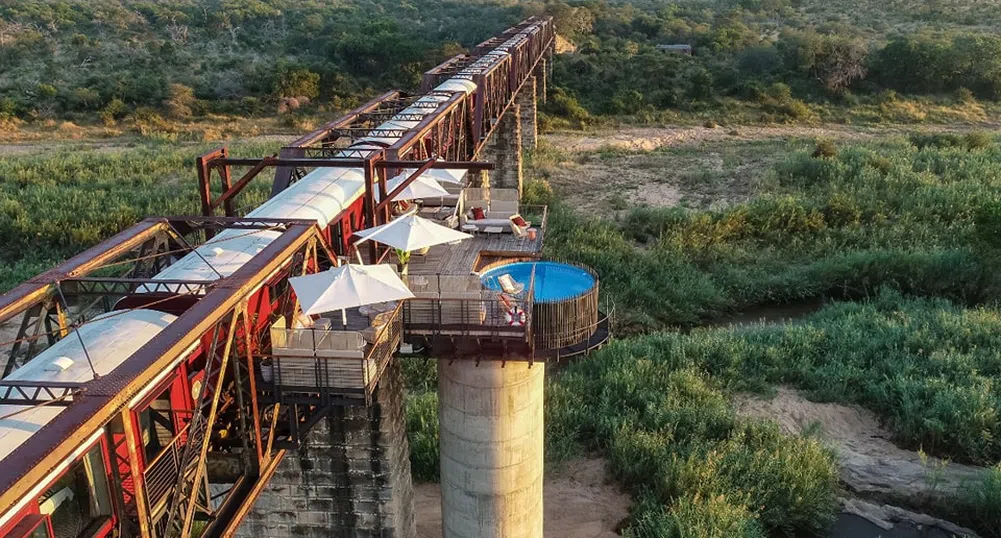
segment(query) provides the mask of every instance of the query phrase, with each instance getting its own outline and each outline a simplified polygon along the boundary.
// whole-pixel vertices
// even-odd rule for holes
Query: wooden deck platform
[[[426,255],[411,254],[408,272],[413,275],[466,275],[479,269],[481,258],[533,258],[541,255],[544,232],[540,229],[535,240],[520,238],[510,233],[487,234],[483,233],[477,234],[471,239],[464,240],[456,244],[432,246]]]

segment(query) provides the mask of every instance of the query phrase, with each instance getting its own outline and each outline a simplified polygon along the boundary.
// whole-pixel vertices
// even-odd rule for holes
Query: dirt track
[[[628,516],[631,498],[616,485],[611,483],[606,473],[604,459],[583,459],[568,463],[552,475],[546,478],[544,489],[544,535],[548,538],[613,538],[619,536],[616,530],[620,523]],[[441,497],[439,484],[417,484],[416,489],[415,508],[417,515],[418,536],[422,538],[436,538],[442,536],[440,501]]]

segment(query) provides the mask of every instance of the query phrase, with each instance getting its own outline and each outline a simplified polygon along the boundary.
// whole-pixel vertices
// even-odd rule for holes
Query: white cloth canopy
[[[369,228],[355,233],[356,237],[360,238],[357,243],[367,240],[372,240],[408,252],[418,250],[432,246],[456,241],[471,238],[471,235],[445,227],[411,213],[400,217],[386,224]]]
[[[323,313],[377,303],[400,300],[415,297],[409,289],[396,274],[392,267],[384,264],[374,265],[360,265],[346,264],[327,271],[288,279],[294,290],[304,313],[310,315]]]
[[[434,180],[439,182],[443,182],[461,184],[468,171],[464,169],[443,169],[431,168],[422,173],[420,177]],[[408,177],[417,171],[416,167],[415,168],[403,169],[400,174],[389,180],[390,181]]]
[[[393,199],[394,201],[399,200],[409,200],[423,198],[433,198],[451,195],[436,180],[425,175],[419,176],[398,194]],[[387,193],[391,193],[410,176],[409,175],[401,174],[387,181]]]

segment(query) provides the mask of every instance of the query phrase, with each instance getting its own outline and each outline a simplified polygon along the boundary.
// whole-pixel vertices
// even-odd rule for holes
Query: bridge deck
[[[510,233],[486,234],[477,234],[472,238],[458,243],[431,247],[427,255],[412,254],[409,265],[409,273],[415,275],[464,275],[479,270],[489,258],[508,258],[535,257],[542,253],[543,235],[540,231],[535,240],[517,237]]]

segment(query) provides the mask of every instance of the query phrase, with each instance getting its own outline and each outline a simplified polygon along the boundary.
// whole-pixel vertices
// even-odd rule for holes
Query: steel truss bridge
[[[19,506],[98,432],[108,446],[110,478],[125,490],[115,497],[115,535],[143,537],[232,536],[288,450],[299,446],[306,431],[336,405],[366,405],[374,384],[353,395],[323,390],[285,394],[261,378],[258,361],[269,354],[268,319],[289,315],[295,307],[286,278],[331,266],[340,251],[312,220],[243,218],[235,202],[243,189],[268,168],[274,172],[272,195],[279,193],[317,167],[364,169],[363,228],[384,223],[391,217],[386,180],[404,169],[416,169],[398,190],[431,168],[491,169],[492,165],[479,160],[482,147],[489,141],[523,85],[533,76],[545,76],[555,36],[550,19],[531,18],[478,45],[470,53],[453,57],[424,74],[420,95],[389,91],[282,148],[277,154],[257,159],[232,158],[224,147],[198,158],[202,216],[149,218],[0,296],[0,323],[11,329],[2,348],[7,357],[0,384],[0,405],[60,406],[61,413],[3,459],[0,477],[0,511]],[[114,308],[155,308],[178,317],[109,373],[83,383],[29,382],[5,379],[41,351],[64,338],[74,338],[75,328]],[[130,409],[152,384],[199,348],[204,350],[197,398],[167,457],[156,459],[157,488],[150,487],[152,467],[135,465],[140,458]],[[210,280],[161,280],[152,277],[224,230],[277,232],[277,239],[227,277]],[[210,460],[221,451],[237,461],[239,469],[223,492],[208,489]],[[436,92],[431,89],[452,76],[475,83],[472,92]],[[401,335],[392,333],[376,360],[389,361]],[[418,123],[410,129],[378,128],[393,119]],[[384,258],[387,253],[372,246],[367,254],[373,262]],[[353,150],[349,147],[370,139],[377,149]],[[428,94],[447,98],[438,103],[418,102]]]

